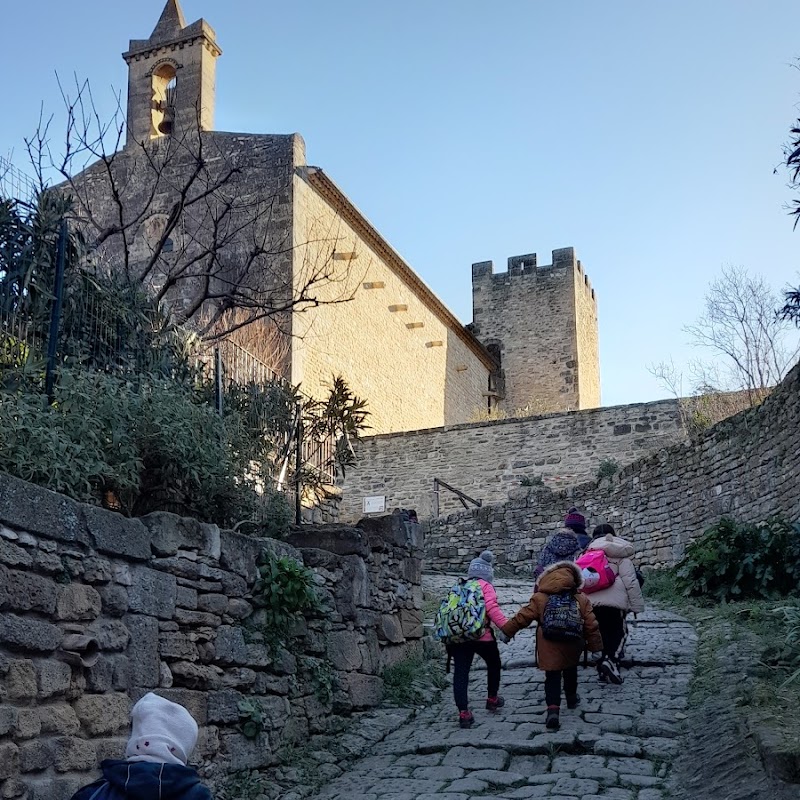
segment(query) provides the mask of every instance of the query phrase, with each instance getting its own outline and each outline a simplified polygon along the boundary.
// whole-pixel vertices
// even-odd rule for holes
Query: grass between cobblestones
[[[415,658],[399,662],[386,668],[383,673],[385,701],[390,704],[403,707],[415,707],[428,704],[447,684],[447,679],[441,659]]]
[[[800,783],[800,699],[799,649],[797,643],[787,642],[788,629],[779,609],[789,606],[800,607],[799,599],[759,600],[719,603],[702,598],[687,598],[676,593],[674,579],[668,570],[648,574],[645,590],[647,596],[685,616],[695,627],[698,637],[695,669],[689,692],[690,705],[697,708],[726,692],[755,740],[761,757],[769,773],[780,780]]]

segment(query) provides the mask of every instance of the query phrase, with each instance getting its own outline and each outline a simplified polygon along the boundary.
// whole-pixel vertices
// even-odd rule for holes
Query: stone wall
[[[686,439],[678,401],[661,401],[536,417],[480,423],[365,438],[357,444],[357,465],[348,469],[343,487],[341,520],[352,521],[362,517],[363,497],[386,496],[386,508],[415,508],[423,519],[431,516],[433,479],[437,477],[483,503],[503,502],[524,477],[540,476],[551,489],[580,484],[595,478],[601,460],[614,459],[622,466],[665,446]],[[455,495],[442,491],[440,498],[440,513],[448,513],[462,508]]]
[[[315,745],[339,733],[349,713],[376,705],[381,699],[383,666],[419,651],[422,633],[419,527],[392,517],[369,521],[362,529],[327,526],[296,529],[288,543],[253,539],[164,513],[133,520],[77,502],[6,476],[0,476],[0,793],[4,799],[61,800],[94,778],[99,761],[124,754],[131,703],[151,689],[185,705],[202,726],[195,760],[204,776],[214,781],[233,771],[276,765],[280,748],[296,743]],[[314,570],[323,610],[296,626],[290,645],[270,645],[261,612],[253,606],[250,590],[256,574],[256,558],[263,549],[302,560]],[[257,739],[246,738],[240,730],[239,702],[245,699],[260,708],[264,722]]]
[[[572,247],[552,251],[552,264],[538,265],[536,253],[508,259],[508,272],[493,273],[492,261],[472,265],[473,307],[473,332],[486,346],[498,347],[505,388],[500,407],[510,412],[527,407],[544,411],[563,411],[595,407],[600,404],[599,381],[599,356],[597,348],[597,311],[594,294]]]
[[[433,520],[426,538],[426,569],[461,570],[468,559],[485,547],[492,547],[500,565],[513,572],[527,573],[546,538],[572,503],[584,507],[593,524],[610,521],[622,535],[635,541],[639,564],[656,567],[672,565],[682,557],[687,543],[724,515],[745,522],[756,522],[778,513],[793,521],[800,519],[800,364],[762,404],[723,421],[692,442],[673,445],[632,464],[603,484],[589,483],[556,493],[544,487],[517,487],[509,492],[506,502]]]

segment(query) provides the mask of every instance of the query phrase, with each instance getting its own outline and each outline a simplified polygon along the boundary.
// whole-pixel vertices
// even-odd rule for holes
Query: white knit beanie
[[[126,756],[129,761],[177,764],[186,764],[196,744],[198,736],[198,725],[189,712],[183,707],[151,692],[143,696],[133,707],[131,712],[132,730],[126,749]]]
[[[493,566],[492,568],[493,554],[489,549],[481,553],[480,556],[472,560],[469,566],[468,573],[468,578],[482,579],[490,583],[493,583]]]

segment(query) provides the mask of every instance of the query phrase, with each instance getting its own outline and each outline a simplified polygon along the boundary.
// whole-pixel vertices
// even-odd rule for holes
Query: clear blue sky
[[[794,233],[785,206],[791,198],[783,176],[772,175],[800,97],[800,73],[789,66],[800,53],[797,3],[790,0],[574,1],[405,0],[401,2],[307,0],[183,0],[188,21],[203,17],[216,29],[224,54],[219,61],[216,126],[220,130],[281,133],[299,131],[306,140],[309,163],[322,166],[464,323],[471,320],[470,263],[490,259],[502,270],[508,256],[535,251],[546,264],[552,248],[575,246],[599,297],[603,404],[650,400],[665,394],[646,370],[647,364],[672,355],[679,364],[693,355],[680,328],[698,315],[706,286],[724,264],[742,265],[765,275],[776,288],[798,281],[800,232]],[[58,111],[60,103],[54,75],[89,77],[102,104],[111,110],[112,86],[124,91],[127,71],[120,56],[129,39],[149,36],[164,1],[41,0],[31,3],[2,3],[3,112],[0,124],[0,150],[23,167],[22,138],[34,130],[40,107]]]

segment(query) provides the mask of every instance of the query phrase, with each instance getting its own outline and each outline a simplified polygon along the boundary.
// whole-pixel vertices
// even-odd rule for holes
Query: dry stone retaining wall
[[[344,483],[340,513],[342,521],[353,521],[361,518],[364,497],[381,496],[386,497],[386,508],[415,508],[423,519],[431,516],[433,478],[439,478],[485,504],[503,502],[524,476],[541,476],[545,484],[555,489],[580,484],[595,477],[600,463],[605,459],[613,459],[623,466],[666,446],[687,439],[678,401],[668,400],[657,402],[456,426],[369,437],[358,442],[356,465],[349,468]],[[454,495],[442,491],[440,498],[440,514],[456,511],[462,507]]]
[[[311,743],[342,730],[345,715],[381,701],[383,666],[420,650],[422,633],[421,546],[419,527],[392,517],[369,521],[362,529],[327,526],[296,529],[291,544],[250,538],[161,512],[136,520],[82,504],[7,476],[0,476],[0,796],[9,800],[62,800],[93,779],[100,760],[124,754],[131,704],[150,689],[185,705],[201,725],[196,758],[203,774],[212,780],[232,771],[275,765],[279,748],[295,742]],[[314,571],[324,610],[297,625],[288,647],[268,647],[260,611],[253,606],[250,590],[256,575],[256,558],[263,549],[303,561]],[[241,734],[239,702],[247,698],[263,715],[263,730],[253,740]]]
[[[778,513],[792,520],[800,520],[800,364],[759,408],[748,410],[721,422],[696,440],[667,447],[623,469],[614,479],[598,485],[593,482],[555,493],[544,487],[514,487],[505,502],[432,520],[426,539],[426,568],[443,570],[462,569],[466,561],[485,547],[492,547],[499,563],[512,572],[527,573],[544,542],[570,505],[577,504],[586,510],[593,524],[611,521],[621,534],[635,541],[639,563],[650,567],[671,565],[682,557],[686,544],[705,528],[727,515],[741,521],[757,522]]]

